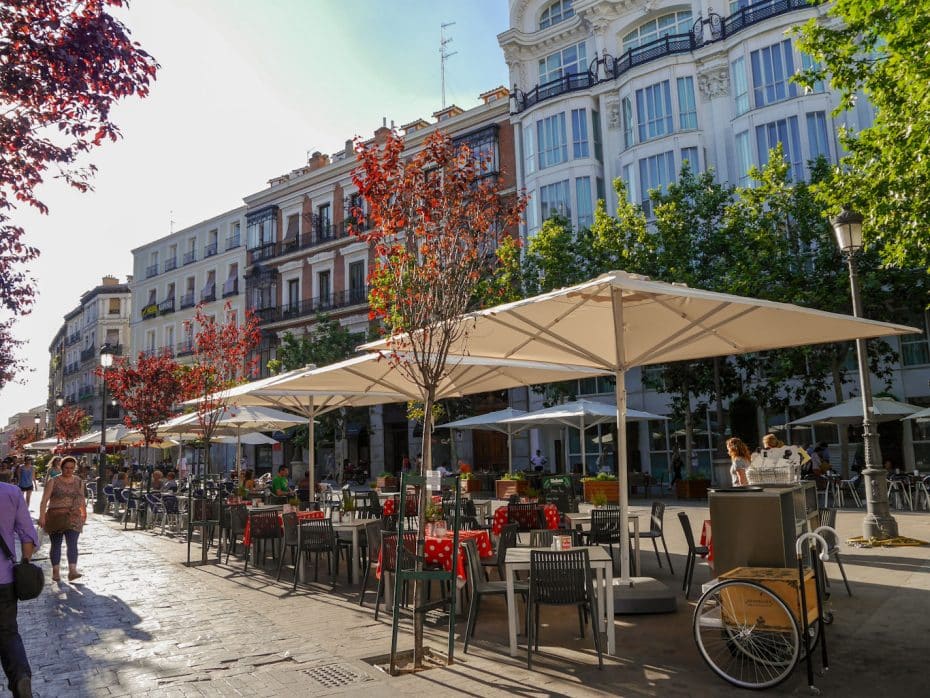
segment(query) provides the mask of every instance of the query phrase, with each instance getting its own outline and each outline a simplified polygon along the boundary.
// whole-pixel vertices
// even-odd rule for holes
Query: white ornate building
[[[794,178],[807,178],[808,161],[821,155],[836,163],[839,145],[835,134],[842,125],[858,130],[871,124],[872,107],[861,99],[854,110],[834,118],[837,95],[822,85],[807,93],[789,80],[794,73],[810,65],[810,58],[799,50],[790,30],[808,19],[825,15],[825,6],[797,0],[510,0],[510,28],[498,37],[510,70],[512,121],[516,132],[518,181],[531,195],[525,232],[530,237],[553,212],[561,212],[579,227],[591,223],[596,200],[605,198],[608,212],[617,211],[611,181],[623,179],[629,198],[650,213],[648,190],[674,182],[685,160],[699,172],[712,167],[720,181],[745,185],[749,167],[766,163],[769,149],[781,142]],[[918,303],[912,323],[925,333],[891,341],[902,357],[894,373],[892,392],[900,399],[930,405],[930,350],[927,315]],[[656,437],[663,425],[643,426],[636,446],[642,466],[663,469],[673,439]],[[628,376],[631,405],[657,413],[667,412],[667,396],[644,388],[638,371]],[[903,465],[921,461],[930,466],[930,428],[915,429],[915,450],[904,446]],[[710,462],[706,433],[714,429],[709,415],[703,427],[702,463]],[[567,451],[570,462],[581,460],[577,436],[570,436]],[[818,439],[836,442],[836,429],[815,433]],[[766,425],[783,421],[785,416],[759,415]],[[592,382],[579,392],[597,394],[606,391]],[[551,434],[543,450],[558,450]]]

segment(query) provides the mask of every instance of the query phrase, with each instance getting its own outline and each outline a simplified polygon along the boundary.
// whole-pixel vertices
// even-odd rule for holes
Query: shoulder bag
[[[24,601],[34,599],[40,595],[44,586],[44,573],[40,567],[26,560],[16,563],[15,557],[2,536],[0,536],[0,546],[8,558],[13,562],[14,590],[17,600]]]

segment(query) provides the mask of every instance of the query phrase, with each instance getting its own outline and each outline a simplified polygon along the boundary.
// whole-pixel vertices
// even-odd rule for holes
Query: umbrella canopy
[[[851,317],[797,306],[689,288],[682,285],[658,282],[622,271],[613,271],[581,284],[464,315],[461,320],[467,327],[459,345],[452,346],[452,351],[479,356],[571,363],[612,372],[615,378],[621,520],[625,520],[628,513],[625,419],[626,409],[625,371],[634,366],[697,359],[803,345],[918,332],[912,328]],[[625,543],[620,544],[622,581],[629,581],[629,549]],[[387,349],[387,340],[362,345],[365,350]],[[404,337],[394,337],[394,346],[404,346]]]
[[[437,428],[445,428],[465,430],[484,430],[501,432],[507,435],[508,455],[508,472],[512,472],[512,438],[514,434],[530,427],[520,425],[506,424],[501,421],[526,414],[525,411],[512,408],[505,409],[437,425]]]
[[[306,371],[299,375],[289,376],[254,393],[255,396],[280,398],[285,396],[324,399],[328,396],[341,396],[352,405],[367,405],[421,399],[420,389],[384,355],[376,352],[354,357],[328,366]],[[539,362],[477,358],[469,356],[449,356],[446,375],[438,389],[436,398],[458,397],[474,393],[504,389],[524,385],[595,376],[603,372],[595,369]]]
[[[909,415],[902,419],[908,420],[912,420],[921,422],[930,420],[930,408],[926,408],[919,411]],[[27,448],[29,447],[27,444]]]
[[[504,424],[523,425],[528,426],[532,424],[558,424],[580,429],[583,468],[586,469],[586,445],[584,436],[587,428],[603,423],[614,422],[617,417],[617,405],[582,399],[531,412],[505,420]],[[646,412],[627,408],[625,421],[667,420],[667,417],[661,416]]]
[[[110,444],[125,443],[133,443],[144,440],[141,434],[138,430],[128,428],[123,424],[119,424],[112,427],[108,427],[106,431],[106,443]],[[73,441],[74,445],[101,445],[101,431],[98,430],[84,435]]]
[[[846,424],[862,423],[863,418],[863,406],[861,397],[855,397],[828,408],[790,422],[789,426],[808,425],[819,423]],[[920,412],[922,408],[910,404],[901,402],[885,397],[874,397],[873,402],[873,421],[878,422],[897,420]]]
[[[60,440],[56,437],[52,437],[28,443],[23,445],[23,448],[27,450],[53,450],[56,446],[60,445]]]

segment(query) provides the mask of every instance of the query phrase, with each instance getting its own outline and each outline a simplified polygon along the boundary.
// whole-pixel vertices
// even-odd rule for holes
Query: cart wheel
[[[724,680],[742,688],[761,689],[778,685],[792,672],[799,658],[802,644],[799,630],[793,615],[784,602],[775,594],[760,584],[737,580],[730,580],[717,585],[702,595],[697,604],[693,619],[693,632],[698,649],[707,665]]]

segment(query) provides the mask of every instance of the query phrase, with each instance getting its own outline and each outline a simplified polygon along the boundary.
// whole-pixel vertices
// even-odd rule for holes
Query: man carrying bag
[[[31,698],[31,670],[17,624],[17,602],[19,598],[32,598],[37,586],[41,589],[41,577],[36,577],[34,567],[29,561],[38,542],[37,534],[19,487],[5,483],[0,483],[0,660],[8,680],[8,687],[15,698]],[[21,540],[22,562],[16,566],[13,553],[16,536]]]

